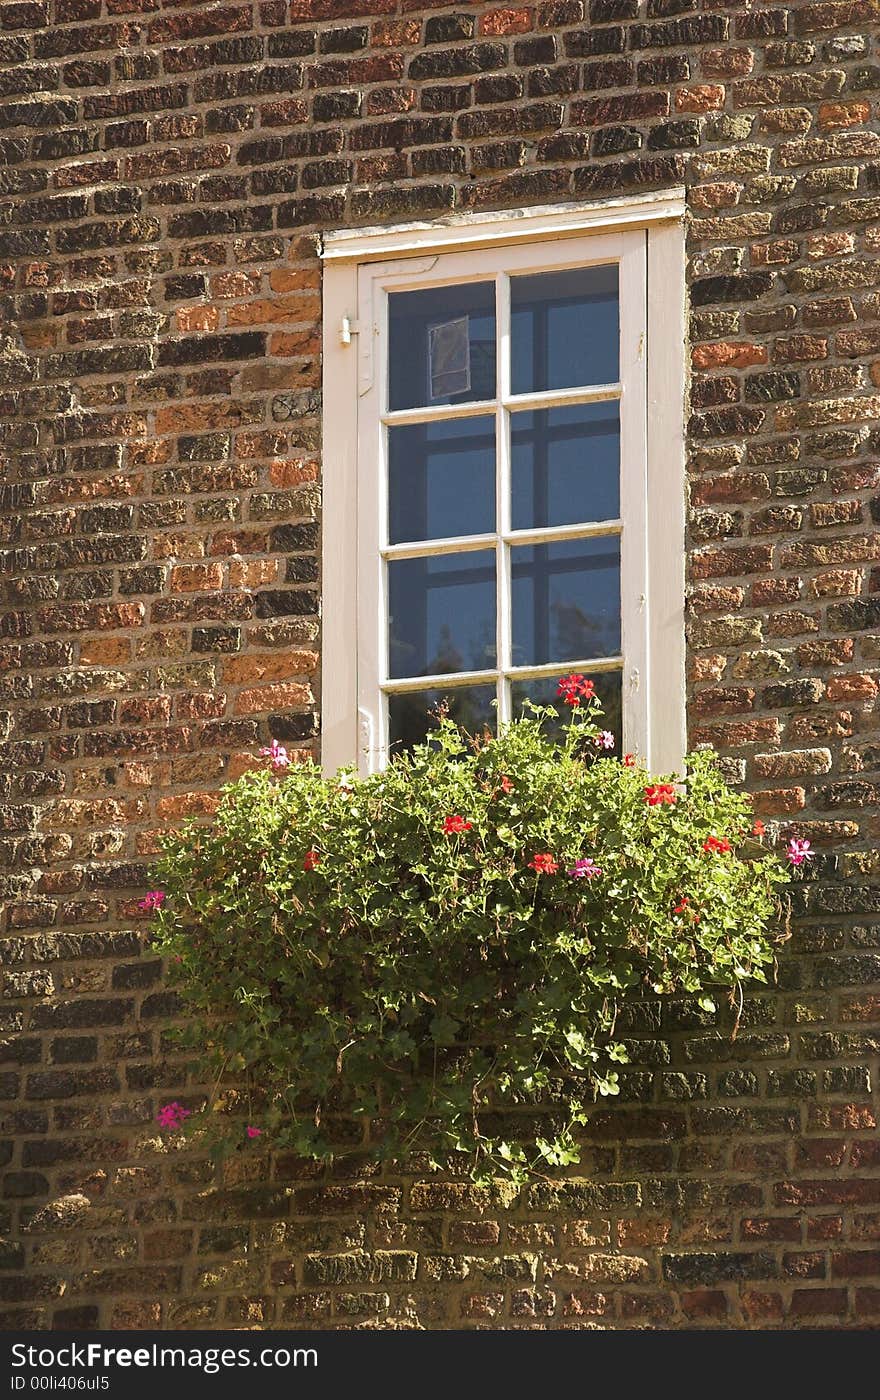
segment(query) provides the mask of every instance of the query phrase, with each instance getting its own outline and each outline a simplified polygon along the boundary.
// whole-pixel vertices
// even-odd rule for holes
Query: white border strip
[[[334,230],[323,233],[321,255],[325,262],[363,262],[424,253],[486,247],[574,235],[600,228],[610,231],[626,227],[641,227],[684,219],[686,194],[683,186],[671,190],[651,192],[626,199],[570,203],[486,213],[461,213],[444,220],[411,222],[390,227],[370,227]]]

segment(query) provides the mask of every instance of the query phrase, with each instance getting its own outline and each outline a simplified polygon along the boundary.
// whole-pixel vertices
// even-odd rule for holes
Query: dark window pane
[[[392,543],[492,532],[495,524],[495,438],[493,417],[482,417],[389,428],[389,538]]]
[[[618,269],[616,264],[513,278],[511,284],[512,392],[523,393],[616,382],[619,374],[619,334]]]
[[[560,737],[568,724],[570,713],[557,697],[558,676],[536,680],[514,681],[512,685],[512,708],[515,716],[521,713],[523,701],[527,699],[538,705],[551,705],[559,711],[560,718],[547,725],[546,732]],[[599,722],[602,728],[611,732],[615,739],[615,747],[611,750],[601,749],[601,753],[621,754],[622,736],[622,678],[620,670],[590,676],[602,705],[603,713]]]
[[[547,410],[516,413],[511,417],[512,523],[514,530],[616,519],[620,508],[619,477],[619,404],[606,402]]]
[[[431,717],[439,702],[445,703],[450,717],[472,735],[488,727],[494,732],[497,712],[493,703],[496,697],[495,685],[452,688],[445,692],[437,690],[413,692],[389,696],[389,737],[392,754],[410,748],[436,730],[436,719]]]
[[[512,599],[513,665],[536,665],[585,658],[617,655],[620,650],[620,549],[617,537],[602,538],[534,546],[520,546],[512,549]]]
[[[491,668],[495,663],[495,552],[482,551],[410,560],[393,560],[388,563],[389,623],[389,663],[391,678],[450,673]]]
[[[390,294],[389,303],[390,360],[389,373],[389,406],[392,411],[422,406],[493,398],[495,394],[495,286],[490,282]]]

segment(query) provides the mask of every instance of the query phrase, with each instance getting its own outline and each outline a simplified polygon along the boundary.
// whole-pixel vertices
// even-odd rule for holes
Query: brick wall
[[[875,0],[783,4],[753,0],[458,0],[266,0],[198,5],[146,0],[4,0],[0,5],[0,282],[6,326],[0,346],[0,402],[5,458],[0,496],[0,895],[3,899],[0,1082],[7,1136],[0,1147],[0,1326],[186,1326],[876,1326],[880,1320],[880,1169],[874,1076],[880,1045],[878,782],[880,286],[880,14]],[[157,1104],[188,1089],[166,1034],[176,1015],[137,908],[157,830],[185,812],[210,812],[212,793],[270,735],[299,748],[315,744],[319,637],[319,272],[315,234],[326,227],[674,185],[689,186],[692,379],[689,662],[691,738],[715,742],[763,815],[810,837],[823,854],[798,892],[798,920],[774,990],[752,999],[736,1043],[684,1004],[631,1017],[642,1043],[619,1110],[597,1112],[577,1178],[535,1185],[516,1200],[444,1181],[321,1177],[291,1159],[241,1155],[216,1179],[200,1156],[170,1150],[153,1129]]]

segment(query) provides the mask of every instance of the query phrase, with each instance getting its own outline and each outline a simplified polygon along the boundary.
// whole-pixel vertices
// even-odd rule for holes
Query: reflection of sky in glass
[[[488,416],[389,428],[389,540],[394,543],[490,532],[495,528],[495,447],[494,420]]]
[[[391,294],[389,298],[389,406],[392,411],[435,404],[493,398],[495,394],[495,290],[493,282],[441,287]],[[467,329],[468,345],[464,360],[459,359],[457,342]],[[465,383],[471,386],[458,392],[442,393],[443,388]],[[452,323],[466,318],[467,326],[452,330]],[[449,363],[441,362],[445,355]]]
[[[409,560],[391,560],[388,565],[388,582],[390,625],[389,662],[391,678],[437,674],[489,668],[495,665],[495,552],[484,550],[468,553]]]
[[[477,733],[487,726],[494,731],[497,712],[493,703],[496,697],[495,685],[452,688],[444,692],[439,690],[413,692],[389,696],[389,733],[394,752],[409,748],[437,729],[430,713],[441,700],[447,703],[450,717],[470,734]]]
[[[511,278],[512,392],[521,393],[616,382],[619,374],[619,335],[618,268],[614,265],[578,269]]]
[[[622,740],[622,679],[620,671],[590,675],[603,708],[603,716],[598,722],[602,728],[610,731],[615,737],[615,748],[609,751],[601,750],[603,754],[607,752],[620,757]],[[558,676],[536,680],[515,681],[512,686],[512,704],[514,717],[520,713],[523,700],[527,699],[538,705],[551,705],[560,712],[560,720],[546,726],[546,733],[559,734],[567,726],[569,711],[557,696]]]
[[[511,418],[512,528],[522,529],[615,519],[619,514],[619,404],[608,402],[513,414]]]
[[[620,540],[609,537],[544,545],[513,547],[512,552],[513,665],[535,665],[580,658],[618,655],[620,648]]]

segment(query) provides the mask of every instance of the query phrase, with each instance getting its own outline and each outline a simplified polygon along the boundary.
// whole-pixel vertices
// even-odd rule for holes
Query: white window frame
[[[388,759],[381,737],[387,732],[385,559],[490,547],[497,553],[499,671],[514,669],[518,680],[570,671],[568,663],[513,669],[505,653],[510,602],[501,555],[517,544],[620,533],[624,743],[658,773],[679,768],[685,749],[684,624],[684,439],[685,361],[684,191],[676,190],[632,199],[524,210],[379,229],[339,230],[324,237],[323,437],[322,760],[326,772],[355,763],[363,774],[374,770]],[[511,396],[509,381],[509,322],[497,314],[498,378],[495,401],[499,458],[496,536],[386,547],[385,424],[438,416],[435,409],[387,413],[387,300],[389,292],[509,276],[613,261],[620,263],[621,362],[618,386]],[[509,529],[509,466],[503,422],[508,407],[547,407],[592,399],[621,399],[621,516],[619,522],[514,532]],[[391,690],[452,687],[452,681],[420,677]],[[442,409],[444,417],[473,416],[474,403]],[[497,313],[510,303],[500,295]]]

